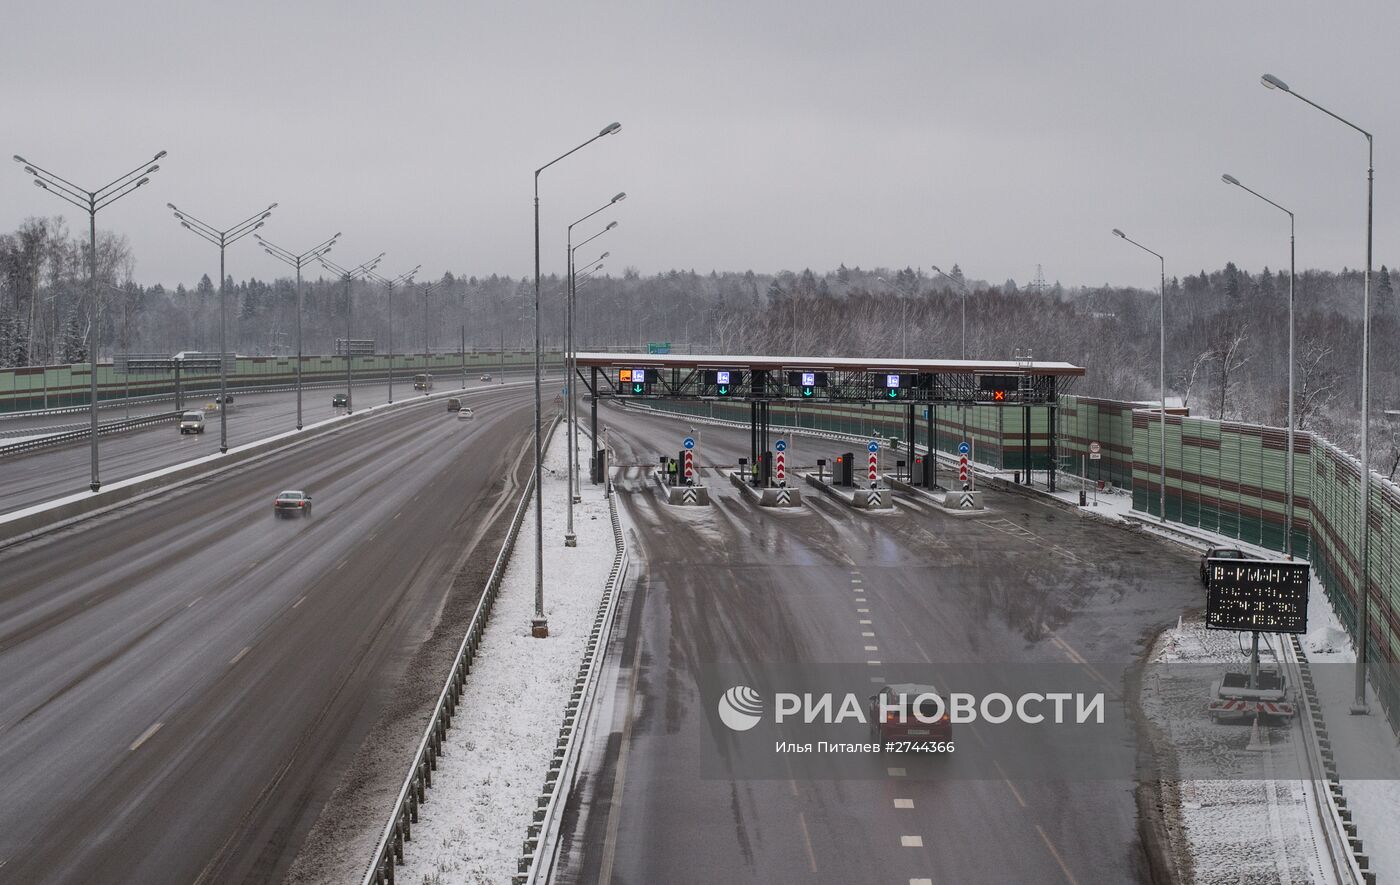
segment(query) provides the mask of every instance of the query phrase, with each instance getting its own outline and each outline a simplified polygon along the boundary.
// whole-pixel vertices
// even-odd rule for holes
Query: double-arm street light
[[[1167,425],[1165,391],[1165,262],[1163,256],[1126,236],[1123,231],[1115,228],[1111,232],[1118,237],[1159,259],[1161,282],[1159,309],[1159,372],[1161,461],[1159,497],[1159,520],[1166,523],[1166,489],[1167,485],[1166,454],[1166,429]]]
[[[1295,401],[1295,320],[1294,297],[1295,257],[1295,217],[1293,212],[1254,190],[1244,185],[1232,175],[1222,174],[1222,181],[1242,189],[1287,214],[1290,226],[1290,270],[1288,296],[1288,373],[1287,440],[1285,506],[1285,553],[1291,560],[1293,553],[1294,496]]]
[[[323,267],[340,276],[344,287],[346,330],[344,343],[346,374],[346,414],[353,414],[353,389],[351,331],[352,304],[351,283],[355,278],[363,279],[374,270],[386,253],[382,252],[373,258],[357,266],[347,269],[326,258],[324,253],[315,257]]]
[[[219,230],[176,207],[173,203],[166,203],[182,226],[219,249],[220,263],[220,385],[219,404],[220,426],[220,453],[226,453],[228,449],[226,375],[228,356],[226,333],[227,322],[225,252],[228,246],[261,228],[279,204],[273,203],[263,210],[227,229]]]
[[[539,180],[543,171],[598,139],[619,132],[621,123],[613,122],[604,127],[596,135],[534,170],[534,194],[535,340],[534,413],[534,466],[536,533],[535,607],[531,625],[532,637],[545,639],[548,635],[548,622],[544,612],[543,593],[543,500],[541,484],[542,477],[541,376],[541,325],[540,302],[541,297]]]
[[[948,274],[935,265],[930,265],[931,269],[955,284],[959,288],[961,295],[961,354],[960,359],[967,360],[966,337],[966,301],[968,293],[968,287],[963,279]]]
[[[409,284],[421,265],[417,265],[412,269],[392,279],[383,276],[371,270],[365,272],[366,279],[385,285],[387,290],[386,305],[388,320],[388,340],[387,344],[389,357],[388,382],[388,402],[393,403],[393,362],[394,358],[393,349],[393,308],[392,295],[395,287],[402,284]]]
[[[1359,623],[1357,634],[1358,667],[1355,677],[1355,696],[1350,712],[1355,715],[1370,714],[1370,707],[1367,701],[1366,679],[1369,656],[1369,520],[1370,503],[1369,416],[1370,287],[1372,269],[1374,154],[1374,139],[1372,133],[1294,91],[1280,79],[1270,74],[1264,74],[1260,80],[1266,88],[1287,93],[1358,132],[1366,139],[1368,153],[1366,231],[1366,267],[1363,286],[1363,335],[1362,339],[1360,473],[1359,505],[1360,513],[1359,587],[1358,591]]]
[[[150,175],[159,169],[157,162],[168,153],[162,149],[149,161],[95,190],[87,190],[16,155],[12,156],[34,180],[34,184],[89,214],[89,291],[92,313],[92,333],[90,337],[90,457],[91,465],[90,490],[95,493],[100,489],[98,442],[98,350],[100,343],[100,329],[101,305],[97,281],[97,268],[95,218],[97,212],[147,183]]]
[[[425,364],[430,351],[429,340],[430,333],[429,318],[429,305],[428,298],[435,291],[441,287],[441,281],[422,285],[423,305],[423,315],[424,319],[423,330],[423,346],[425,358]]]
[[[296,419],[296,429],[300,431],[303,427],[302,396],[302,366],[303,354],[302,321],[303,306],[302,267],[330,251],[341,234],[338,232],[330,238],[302,253],[296,254],[267,240],[255,232],[254,237],[269,255],[295,268],[296,276],[296,397],[297,404]]]
[[[567,255],[566,320],[566,389],[569,394],[566,407],[569,424],[568,483],[568,518],[565,539],[566,546],[576,546],[573,518],[573,504],[581,501],[578,458],[578,427],[575,385],[578,375],[573,337],[575,306],[575,254],[578,249],[605,233],[617,227],[618,222],[612,221],[602,230],[575,246],[572,242],[572,231],[574,227],[626,198],[626,192],[619,192],[607,203],[568,225],[566,239]]]

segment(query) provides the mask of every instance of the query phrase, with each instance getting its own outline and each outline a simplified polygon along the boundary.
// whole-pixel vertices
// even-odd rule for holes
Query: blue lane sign
[[[785,440],[780,439],[775,442],[774,447],[777,452],[785,452],[787,447]]]
[[[959,443],[958,450],[960,454],[965,455],[969,453],[970,449],[969,443],[965,441]]]
[[[690,437],[686,437],[683,441],[683,447],[686,449],[693,449],[695,445],[695,440]]]
[[[877,453],[879,449],[879,444],[875,441],[871,441],[866,448],[869,453]]]

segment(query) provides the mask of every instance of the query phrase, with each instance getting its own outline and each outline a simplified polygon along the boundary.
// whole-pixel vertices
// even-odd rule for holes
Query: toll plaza
[[[774,439],[769,416],[771,403],[904,405],[906,451],[887,460],[899,484],[954,493],[943,506],[962,510],[969,491],[976,507],[976,494],[956,472],[940,482],[937,459],[938,440],[932,407],[986,405],[1008,408],[1046,407],[1050,411],[1048,488],[1056,490],[1054,414],[1058,399],[1086,370],[1070,363],[1023,360],[947,360],[786,356],[580,352],[577,356],[578,377],[590,393],[592,426],[596,436],[598,399],[647,400],[735,401],[749,403],[750,457],[742,460],[736,477],[744,486],[758,490],[787,488],[796,491]],[[871,440],[877,450],[859,454],[843,452],[821,462],[818,477],[805,476],[808,483],[851,490],[852,502],[862,497],[865,506],[892,506],[892,490],[882,480],[879,441]],[[594,482],[604,473],[602,452],[592,453]],[[923,454],[915,451],[920,407],[924,424]],[[960,474],[967,476],[968,456],[962,455]],[[832,468],[830,482],[825,478],[828,465]]]
[[[681,442],[681,447],[676,458],[663,455],[654,476],[665,493],[669,504],[704,506],[710,503],[709,491],[700,480],[700,472],[696,456],[696,439],[687,435]]]

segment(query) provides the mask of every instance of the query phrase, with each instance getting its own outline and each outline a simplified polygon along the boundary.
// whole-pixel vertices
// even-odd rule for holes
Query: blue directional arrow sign
[[[780,439],[775,442],[774,447],[777,452],[785,452],[787,447],[785,440]]]
[[[969,453],[970,449],[969,443],[965,441],[959,443],[958,449],[959,453],[965,455]]]
[[[686,437],[683,441],[683,447],[686,449],[693,449],[695,445],[695,440],[691,437]]]
[[[872,440],[867,447],[867,451],[870,453],[877,453],[879,449],[879,446],[877,442]]]

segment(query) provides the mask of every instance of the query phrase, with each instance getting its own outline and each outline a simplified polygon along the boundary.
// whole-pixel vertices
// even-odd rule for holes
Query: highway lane
[[[1150,633],[1200,601],[1188,556],[1169,547],[1070,516],[1049,505],[1005,493],[987,493],[998,513],[968,521],[921,504],[902,503],[894,513],[871,515],[813,494],[800,512],[772,512],[753,507],[712,474],[705,477],[717,502],[708,511],[669,507],[635,469],[627,469],[620,498],[634,520],[641,563],[609,652],[610,672],[581,782],[570,802],[562,882],[930,882],[1107,883],[1149,881],[1131,783],[980,780],[939,781],[883,776],[862,780],[704,778],[704,699],[695,694],[698,668],[712,662],[836,662],[881,671],[871,660],[890,663],[1134,661]],[[607,407],[601,414],[621,464],[649,464],[689,427],[685,419],[651,418]],[[747,431],[706,427],[702,464],[747,458]],[[842,445],[797,437],[799,452],[824,447],[834,454]]]
[[[0,553],[0,880],[30,883],[277,881],[355,747],[383,707],[417,646],[428,634],[459,567],[496,551],[469,548],[501,501],[519,494],[532,404],[526,387],[478,393],[475,420],[459,422],[435,402],[349,428],[181,490]],[[286,486],[309,489],[315,514],[306,520],[274,520],[271,497]]]
[[[100,476],[106,484],[219,451],[219,416],[215,412],[206,414],[206,431],[202,434],[180,434],[174,423],[163,423],[100,437]],[[90,453],[86,439],[76,443],[0,458],[0,514],[66,495],[87,490],[90,476]],[[235,446],[295,429],[295,390],[255,394],[238,392],[228,414],[229,446]],[[331,387],[303,390],[303,422],[307,424],[333,417],[341,411],[332,406],[333,395],[340,391]],[[354,387],[354,403],[357,408],[384,403],[388,397],[387,382]],[[411,378],[396,379],[394,389],[396,402],[414,397]],[[492,382],[482,382],[471,375],[466,394],[470,396],[499,385],[500,375]],[[435,392],[460,388],[460,378],[445,379],[435,377]],[[118,418],[122,410],[105,409],[98,414],[103,422]],[[188,408],[202,408],[211,398],[189,398]],[[146,413],[142,409],[133,407],[133,414]],[[511,375],[510,380],[518,380],[524,376]]]

